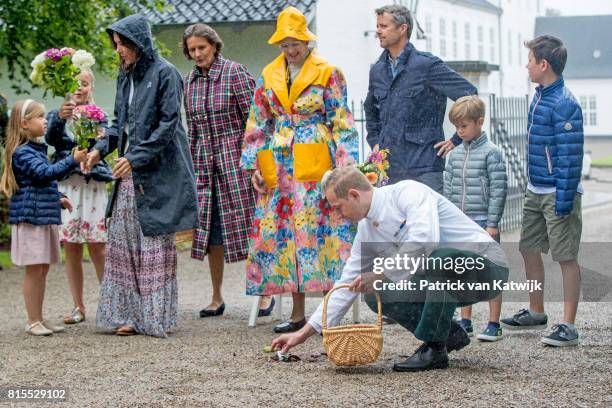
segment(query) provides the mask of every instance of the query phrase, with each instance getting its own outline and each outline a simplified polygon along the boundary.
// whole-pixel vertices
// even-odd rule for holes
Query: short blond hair
[[[373,187],[363,173],[353,165],[350,165],[337,168],[326,172],[323,177],[321,183],[323,192],[331,188],[337,198],[344,199],[348,198],[348,191],[351,189],[355,189],[361,191],[371,191]]]
[[[481,118],[485,118],[486,107],[482,99],[475,95],[460,97],[453,105],[449,113],[449,119],[452,124],[455,125],[464,120],[471,120],[476,121]]]

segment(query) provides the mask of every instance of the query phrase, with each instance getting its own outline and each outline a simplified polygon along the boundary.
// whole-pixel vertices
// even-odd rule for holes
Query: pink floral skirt
[[[107,231],[105,225],[105,213],[108,200],[108,194],[106,188],[106,183],[92,180],[87,183],[82,175],[75,173],[68,179],[59,183],[59,191],[67,196],[73,207],[73,211],[62,210],[62,224],[59,229],[60,239],[61,242],[77,243],[103,243],[107,242]]]

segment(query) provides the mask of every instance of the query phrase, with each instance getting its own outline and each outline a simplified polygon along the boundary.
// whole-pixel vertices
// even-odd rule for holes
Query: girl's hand
[[[75,148],[73,154],[74,159],[79,163],[82,163],[86,161],[88,154],[88,153],[87,149],[77,150],[79,149]]]
[[[264,180],[259,171],[260,170],[256,170],[252,173],[251,178],[252,184],[254,188],[257,192],[261,194],[265,194],[266,193],[265,184]]]
[[[131,174],[132,170],[132,168],[130,162],[124,157],[120,157],[122,158],[116,159],[116,163],[113,169],[113,178],[115,179],[119,179],[127,176]]]
[[[61,106],[58,114],[60,118],[65,120],[72,117],[72,114],[74,109],[76,105],[74,102],[68,101],[70,102],[64,102]]]
[[[95,165],[99,162],[101,158],[100,153],[98,150],[95,149],[93,150],[87,154],[86,162],[82,162],[81,165],[81,170],[84,174],[88,174]]]
[[[60,204],[62,208],[66,209],[70,212],[72,212],[73,208],[71,203],[69,199],[65,197],[61,197],[60,200]]]

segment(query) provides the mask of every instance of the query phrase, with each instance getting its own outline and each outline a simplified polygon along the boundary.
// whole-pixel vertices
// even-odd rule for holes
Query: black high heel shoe
[[[264,309],[262,309],[260,308],[258,312],[258,317],[261,317],[270,316],[271,313],[275,305],[275,299],[276,298],[272,297],[271,301],[268,307]]]
[[[200,318],[211,317],[219,316],[223,315],[225,308],[225,303],[223,303],[215,309],[209,309],[207,308],[200,310],[199,314]]]

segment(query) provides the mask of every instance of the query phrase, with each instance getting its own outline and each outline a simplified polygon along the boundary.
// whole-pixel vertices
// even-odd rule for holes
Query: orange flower
[[[376,173],[372,172],[369,172],[365,174],[366,177],[370,183],[370,184],[374,185],[376,184],[378,180],[378,176]]]

